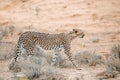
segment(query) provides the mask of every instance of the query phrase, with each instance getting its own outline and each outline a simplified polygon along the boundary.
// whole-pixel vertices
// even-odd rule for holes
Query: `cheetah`
[[[73,29],[73,30],[67,33],[51,34],[47,33],[43,33],[31,31],[24,32],[19,38],[16,51],[15,52],[14,60],[16,63],[18,56],[22,54],[22,50],[24,49],[26,51],[27,55],[32,55],[33,53],[33,51],[36,45],[38,45],[42,48],[46,50],[50,50],[60,48],[62,46],[63,46],[64,52],[68,57],[69,59],[72,63],[75,68],[77,68],[75,63],[73,62],[73,58],[72,60],[70,49],[71,51],[71,44],[72,40],[76,38],[76,37],[83,38],[85,35],[82,30],[78,29]]]

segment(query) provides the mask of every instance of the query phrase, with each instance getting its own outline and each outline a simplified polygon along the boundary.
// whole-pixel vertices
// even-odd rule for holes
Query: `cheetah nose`
[[[84,33],[81,38],[82,38],[86,35]]]

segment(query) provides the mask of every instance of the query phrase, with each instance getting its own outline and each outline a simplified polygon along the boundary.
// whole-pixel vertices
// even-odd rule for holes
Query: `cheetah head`
[[[76,37],[83,38],[85,35],[81,29],[73,29],[73,32]]]

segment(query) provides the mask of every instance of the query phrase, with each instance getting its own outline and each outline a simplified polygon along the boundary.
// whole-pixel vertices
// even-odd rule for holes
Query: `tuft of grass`
[[[53,55],[51,59],[51,63],[55,65],[53,66],[56,66],[62,68],[69,68],[73,67],[73,66],[67,55],[63,52],[61,51],[60,53],[59,51],[57,52]]]
[[[3,60],[8,60],[12,58],[13,57],[14,47],[15,44],[11,42],[2,42],[0,46],[1,46],[0,49],[0,61]],[[7,51],[6,52],[6,50],[7,50]]]
[[[36,54],[37,52],[36,56],[38,56],[46,58],[48,64],[52,66],[60,67],[65,68],[66,67],[70,67],[71,66],[71,62],[67,59],[67,55],[63,52],[65,51],[60,50],[62,51],[46,51],[44,50],[39,47],[40,48],[37,47],[35,51]]]
[[[35,15],[39,15],[40,9],[38,6],[35,8]]]
[[[61,76],[63,75],[61,74],[60,74],[58,69],[50,65],[47,61],[45,57],[42,57],[38,56],[40,57],[36,56],[30,56],[26,59],[22,57],[20,58],[19,62],[19,66],[20,66],[23,73],[27,76],[29,80],[35,80],[33,79],[38,80],[55,80],[53,79],[57,80],[55,79],[60,80],[57,78],[63,78]]]
[[[63,52],[50,52],[48,50],[48,52],[41,49],[37,49],[37,47],[35,51],[34,50],[34,55],[26,56],[25,55],[25,54],[19,56],[18,60],[16,61],[18,62],[14,62],[14,60],[10,63],[10,67],[9,68],[15,72],[15,70],[20,68],[21,72],[24,73],[29,80],[35,80],[33,79],[44,80],[57,80],[55,79],[60,80],[60,79],[62,80],[66,80],[60,72],[61,71],[54,67],[66,67],[67,64],[68,66],[68,62],[63,60],[65,60],[65,54],[63,53],[64,55],[64,56],[61,54],[59,54]]]
[[[98,36],[95,36],[92,40],[93,43],[99,43],[100,39]]]
[[[119,45],[115,45],[112,47],[110,57],[109,55],[108,59],[107,63],[108,62],[107,64],[109,69],[111,67],[118,71],[120,71],[120,45],[118,44]]]
[[[96,66],[97,64],[101,64],[102,62],[102,57],[96,53],[95,54],[95,50],[94,52],[86,51],[82,51],[80,52],[76,52],[74,55],[74,57],[78,64],[86,64],[90,66]]]
[[[0,31],[3,36],[6,36],[8,34],[13,34],[15,27],[11,25],[11,26],[4,27],[6,26],[4,26],[0,28]]]
[[[12,54],[13,49],[12,49],[14,46],[13,46],[14,44],[12,42],[4,42],[2,41],[3,38],[8,36],[9,34],[11,37],[13,34],[15,27],[11,25],[11,26],[2,26],[0,27],[0,51],[1,53],[0,53],[0,60],[6,60],[6,59],[9,59],[12,58],[13,54]],[[6,50],[8,50],[6,51]],[[9,51],[7,52],[7,51]]]
[[[120,44],[116,44],[118,45],[115,45],[112,47],[111,52],[112,54],[111,55],[117,59],[120,59]]]
[[[28,56],[28,58],[26,59],[22,57],[20,58],[19,63],[20,61],[20,66],[22,70],[23,73],[31,80],[35,78],[37,78],[41,75],[39,74],[42,74],[41,68],[46,65],[48,65],[46,63],[46,59],[42,57],[32,56]]]
[[[107,65],[105,74],[104,75],[108,78],[112,78],[116,77],[116,76],[120,71],[120,45],[118,44],[119,45],[114,45],[111,49],[111,53],[107,59],[106,65]]]
[[[12,26],[5,27],[4,26],[0,28],[0,44],[2,40],[2,39],[9,34],[13,35],[14,29],[16,27]]]

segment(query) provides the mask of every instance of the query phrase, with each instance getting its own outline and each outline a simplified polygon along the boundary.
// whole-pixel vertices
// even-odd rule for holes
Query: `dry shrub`
[[[0,44],[2,39],[4,39],[2,38],[8,35],[9,34],[13,35],[14,29],[16,27],[12,26],[7,26],[9,27],[2,26],[4,27],[0,27]]]
[[[120,72],[120,45],[118,44],[119,45],[114,45],[111,49],[111,54],[107,57],[106,66],[106,71],[101,73],[100,74],[99,76],[102,76],[101,80],[102,79],[115,78]],[[102,74],[103,75],[101,75],[101,74]]]
[[[49,52],[48,50],[48,52],[44,50],[36,48],[34,52],[34,55],[27,56],[24,54],[20,55],[17,61],[18,62],[14,62],[14,60],[12,60],[9,66],[9,69],[15,72],[19,72],[16,70],[21,70],[21,72],[22,72],[31,80],[35,79],[33,78],[38,78],[40,76],[40,80],[42,80],[41,78],[44,78],[44,80],[49,80],[47,79],[52,80],[55,78],[55,80],[56,80],[56,73],[57,69],[55,70],[54,66],[56,66],[59,61],[57,61],[62,59],[56,59],[59,57],[56,57],[55,52]]]
[[[46,59],[42,57],[32,56],[19,56],[19,58],[18,58],[16,63],[13,57],[13,61],[12,59],[11,62],[9,66],[9,69],[14,72],[16,73],[17,72],[22,72],[22,73],[26,75],[21,77],[24,77],[25,77],[25,76],[29,78],[30,80],[34,80],[32,79],[39,77],[42,72],[41,73],[41,68],[45,66],[46,64]]]
[[[19,61],[19,66],[20,66],[22,71],[29,79],[30,80],[35,80],[33,79],[42,80],[61,80],[59,79],[64,80],[63,77],[63,75],[58,72],[60,71],[56,68],[52,66],[48,63],[46,58],[44,57],[39,56],[38,58],[38,54],[37,56],[30,56],[26,58],[24,57],[20,57],[18,61]]]
[[[109,69],[109,67],[111,67],[118,71],[120,71],[120,45],[118,44],[119,45],[114,45],[111,50],[111,54],[108,58],[107,64]]]
[[[11,53],[9,54],[0,54],[0,60],[8,60],[8,59],[12,58],[13,55]]]
[[[35,80],[33,79],[40,80],[67,80],[65,76],[62,73],[60,68],[72,67],[73,66],[71,62],[68,60],[66,60],[66,58],[68,59],[66,55],[65,55],[63,51],[58,52],[56,51],[57,52],[53,51],[46,51],[39,47],[37,47],[36,49],[35,47],[34,54],[34,55],[27,56],[24,54],[20,55],[17,61],[18,62],[14,62],[14,60],[11,61],[9,69],[11,68],[15,73],[14,69],[17,70],[21,70],[21,72],[25,74],[27,78],[28,76],[29,80]],[[19,69],[20,68],[22,69]]]
[[[99,43],[100,40],[98,36],[95,36],[92,40],[93,43]]]
[[[12,26],[6,26],[0,27],[0,31],[3,36],[4,36],[10,33],[11,35],[14,31],[15,27],[11,25]]]
[[[51,60],[51,64],[58,67],[63,68],[72,68],[73,66],[67,55],[63,52],[61,51],[62,52],[57,52],[52,56]]]
[[[86,51],[82,51],[80,52],[76,52],[73,57],[74,57],[78,64],[86,64],[90,66],[94,66],[98,64],[101,64],[102,62],[102,57],[96,53],[94,52]]]
[[[19,64],[20,63],[15,62],[17,63],[12,63],[14,62],[10,63],[9,67],[8,65],[9,69],[10,71],[11,69],[11,71],[16,73],[17,72],[21,72],[21,68]]]
[[[41,73],[42,75],[42,71],[41,68],[46,65],[46,59],[41,57],[39,58],[35,56],[32,56],[27,59],[28,60],[22,59],[20,61],[20,65],[24,74],[30,79],[36,78],[40,76]]]
[[[13,35],[14,29],[16,27],[12,26],[0,26],[0,47],[1,45],[0,50],[0,60],[4,60],[9,59],[13,56],[11,53],[13,49],[11,48],[15,47],[12,45],[15,45],[11,43],[13,42],[2,42],[2,39],[7,36],[9,35]],[[6,52],[6,50],[7,50],[7,51]]]
[[[116,45],[114,45],[111,50],[112,55],[111,53],[111,55],[117,59],[120,59],[120,44]]]
[[[63,68],[73,67],[72,63],[71,62],[68,58],[66,54],[65,55],[64,50],[62,50],[58,51],[60,50],[56,51],[52,50],[54,51],[46,51],[39,47],[40,48],[35,48],[38,49],[34,51],[37,51],[34,53],[37,53],[37,56],[45,57],[49,65],[58,67]]]
[[[114,78],[120,71],[120,45],[118,44],[119,45],[114,45],[111,50],[111,53],[107,59],[106,66],[107,64],[107,69],[104,75],[108,78]]]
[[[113,57],[115,56],[110,56],[108,59],[107,63],[108,67],[108,69],[112,69],[115,70],[120,71],[120,59]]]
[[[72,63],[71,62],[67,57],[62,51],[60,52],[49,52],[48,50],[48,52],[41,49],[36,48],[36,52],[35,50],[34,55],[30,56],[27,56],[21,55],[18,60],[19,64],[20,67],[23,73],[31,80],[35,79],[36,77],[38,80],[42,80],[42,79],[46,80],[50,79],[48,80],[67,80],[62,74],[59,69],[60,68],[64,68],[73,67]],[[89,64],[91,66],[95,65],[100,63],[101,59],[102,58],[98,55],[94,53],[91,53],[87,51],[83,52],[82,51],[82,55],[81,53],[76,53],[76,55],[73,55],[73,59],[75,56],[76,62],[77,60],[80,65],[80,63]],[[65,59],[67,58],[68,60]]]
[[[16,45],[12,42],[3,42],[1,43],[0,52],[0,60],[7,60],[12,58],[15,46]]]
[[[14,57],[12,56],[13,57],[9,60],[8,67],[8,68],[10,72],[13,72],[13,74],[20,72],[21,72],[21,68],[18,61],[15,61]],[[16,75],[15,74],[15,76],[16,76]]]

